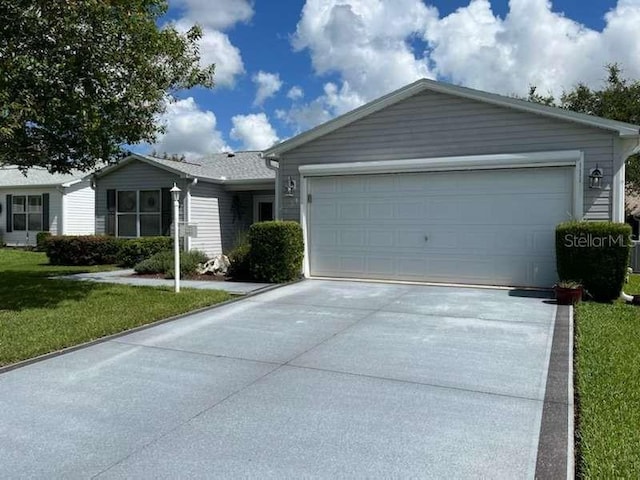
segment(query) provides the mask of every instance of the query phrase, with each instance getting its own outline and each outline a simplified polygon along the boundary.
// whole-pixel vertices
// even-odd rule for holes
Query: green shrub
[[[174,278],[174,253],[171,249],[165,251],[159,252],[144,260],[135,265],[134,270],[140,274],[163,274],[168,278]],[[180,259],[180,264],[181,276],[190,276],[196,274],[198,265],[208,261],[207,255],[203,252],[197,250],[193,250],[188,252],[181,252]]]
[[[237,244],[235,248],[228,253],[228,258],[230,262],[230,265],[228,269],[227,275],[235,280],[245,280],[249,281],[252,280],[249,261],[250,245],[248,240],[242,243]]]
[[[46,253],[50,263],[53,265],[60,265],[83,266],[109,264],[115,264],[122,240],[109,236],[50,236],[46,242]]]
[[[561,280],[571,280],[581,282],[589,294],[597,301],[611,301],[618,297],[623,287],[629,262],[631,227],[627,224],[608,222],[588,222],[587,221],[561,223],[556,229],[556,246],[557,268],[558,274]]]
[[[172,249],[173,245],[172,237],[160,236],[155,237],[144,237],[132,239],[123,239],[117,258],[117,263],[122,266],[127,267],[131,267],[159,252]]]
[[[301,272],[304,253],[303,233],[299,223],[291,221],[267,221],[253,224],[250,228],[249,233],[250,252],[249,256],[250,272],[255,280],[273,283],[282,283],[299,278]]]
[[[37,251],[43,252],[46,251],[46,243],[48,239],[52,236],[50,232],[38,232],[36,236],[36,247]]]
[[[134,267],[134,271],[139,274],[165,274],[169,269],[173,267],[174,258],[174,254],[172,250],[166,250],[168,251],[159,252],[144,260],[138,263]]]

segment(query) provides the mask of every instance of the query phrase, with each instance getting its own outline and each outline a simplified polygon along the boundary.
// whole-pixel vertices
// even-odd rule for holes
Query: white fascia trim
[[[316,176],[366,174],[399,173],[489,169],[504,168],[527,168],[561,166],[574,166],[581,162],[583,157],[582,152],[578,150],[561,151],[465,156],[411,159],[385,161],[357,162],[304,165],[299,167],[300,174],[305,177]]]
[[[308,191],[308,179],[303,177],[302,176],[300,184],[300,221],[303,231],[304,256],[303,259],[303,276],[306,278],[310,278],[310,257],[308,237],[309,238],[308,232],[309,228],[308,207],[307,199]],[[276,195],[280,195],[281,192],[277,192]]]
[[[83,181],[84,179],[84,178],[83,179],[79,179],[73,180],[62,184],[60,185],[64,188],[68,188]]]

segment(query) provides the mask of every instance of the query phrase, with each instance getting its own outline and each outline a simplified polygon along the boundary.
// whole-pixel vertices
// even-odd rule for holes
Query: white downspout
[[[281,200],[280,176],[279,167],[279,161],[277,157],[265,157],[263,153],[260,153],[260,156],[265,160],[265,164],[267,168],[275,172],[275,219],[280,221],[281,217],[281,210],[280,206]],[[274,166],[272,162],[276,162],[277,166]]]

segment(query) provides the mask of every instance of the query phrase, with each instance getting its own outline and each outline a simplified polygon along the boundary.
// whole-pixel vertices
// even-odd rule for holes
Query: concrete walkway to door
[[[545,478],[567,470],[567,417],[545,421],[546,412],[568,415],[571,408],[566,389],[568,370],[568,343],[564,342],[558,354],[556,306],[545,300],[502,290],[312,280],[294,284],[1,374],[0,384],[0,478],[397,478]]]

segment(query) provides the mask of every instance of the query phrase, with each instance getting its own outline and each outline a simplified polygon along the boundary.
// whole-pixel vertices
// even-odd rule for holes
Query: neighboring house
[[[171,234],[173,204],[169,190],[175,182],[181,190],[180,220],[191,226],[184,229],[184,248],[202,250],[211,256],[226,252],[232,248],[238,236],[254,222],[274,219],[274,190],[275,172],[267,167],[259,151],[218,154],[193,161],[180,161],[133,154],[116,164],[96,172],[93,177],[96,195],[96,211],[95,215],[96,233],[127,237],[139,237]]]
[[[632,226],[632,238],[635,240],[640,240],[640,196],[627,190],[625,198],[625,222]]]
[[[44,168],[32,167],[24,174],[15,166],[7,165],[0,168],[0,230],[3,243],[13,246],[35,245],[37,232],[47,231],[56,234],[78,235],[94,233],[95,195],[85,174],[76,171],[69,174],[51,174]]]
[[[377,279],[537,287],[551,287],[556,280],[554,230],[559,222],[571,219],[624,221],[624,164],[629,155],[636,151],[639,143],[639,127],[520,100],[428,80],[423,79],[264,151],[272,166],[278,166],[277,218],[302,221],[306,246],[304,270],[305,276]],[[601,188],[591,188],[589,176],[596,168],[602,172]]]

